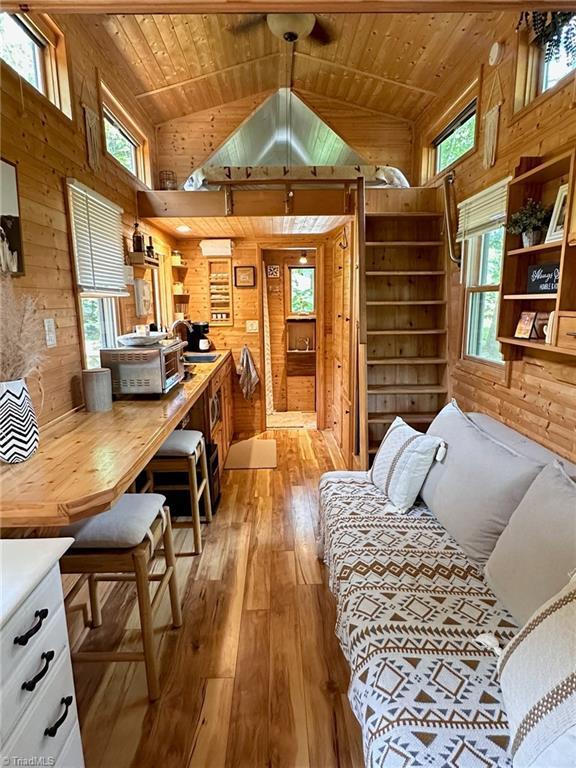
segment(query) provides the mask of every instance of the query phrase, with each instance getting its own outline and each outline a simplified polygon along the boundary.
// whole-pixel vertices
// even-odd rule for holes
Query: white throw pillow
[[[423,434],[406,424],[401,418],[397,417],[391,425],[384,438],[375,457],[371,471],[371,480],[387,497],[398,512],[405,512],[412,507],[443,441],[439,438]]]
[[[575,668],[576,638],[574,632],[576,625],[576,583],[574,579],[536,611],[502,653],[498,666],[503,699],[510,726],[510,749],[514,768],[572,768],[576,763],[576,673]]]

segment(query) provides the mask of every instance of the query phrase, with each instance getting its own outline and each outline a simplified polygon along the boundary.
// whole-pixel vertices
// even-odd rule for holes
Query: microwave
[[[101,366],[111,370],[112,390],[114,395],[149,394],[165,394],[184,379],[184,365],[181,351],[187,346],[187,342],[176,340],[144,347],[123,347],[104,349],[100,350]]]

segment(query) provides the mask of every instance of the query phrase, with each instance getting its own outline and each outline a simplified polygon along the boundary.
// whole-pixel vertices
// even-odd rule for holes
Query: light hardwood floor
[[[314,531],[317,518],[317,486],[320,473],[343,465],[330,434],[295,429],[266,431],[263,436],[278,440],[278,469],[225,471],[221,506],[211,526],[205,527],[205,547],[202,556],[176,558],[185,624],[179,631],[169,628],[169,601],[165,598],[158,611],[156,636],[160,659],[161,698],[152,705],[147,699],[143,664],[77,664],[75,678],[87,768],[259,768],[263,766],[309,768],[360,768],[363,764],[360,731],[347,702],[348,671],[334,634],[335,613],[322,566],[316,558]],[[133,586],[117,583],[104,591],[103,628],[86,632],[83,649],[116,646],[126,650],[139,646]],[[177,551],[191,552],[191,531],[175,530]]]

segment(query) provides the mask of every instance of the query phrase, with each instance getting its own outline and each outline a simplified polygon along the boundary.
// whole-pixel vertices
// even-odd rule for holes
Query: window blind
[[[457,241],[462,241],[485,233],[505,224],[507,212],[507,192],[508,184],[512,177],[510,176],[458,204],[458,220]]]
[[[75,261],[77,286],[81,292],[105,295],[127,295],[124,271],[124,258],[122,238],[122,209],[74,179],[67,179],[71,217],[72,237]]]

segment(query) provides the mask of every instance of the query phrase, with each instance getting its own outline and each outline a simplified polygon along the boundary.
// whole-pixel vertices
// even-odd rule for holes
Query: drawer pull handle
[[[44,736],[55,737],[59,729],[68,717],[69,709],[72,704],[73,700],[73,696],[68,696],[61,699],[61,703],[65,708],[64,712],[58,720],[52,726],[45,728]]]
[[[14,638],[14,644],[25,646],[28,642],[41,628],[49,613],[48,609],[44,608],[36,611],[34,615],[39,621],[25,633]]]
[[[48,672],[50,664],[54,658],[54,652],[53,650],[42,653],[41,660],[45,661],[44,667],[31,679],[22,684],[22,690],[33,692],[36,686]]]

